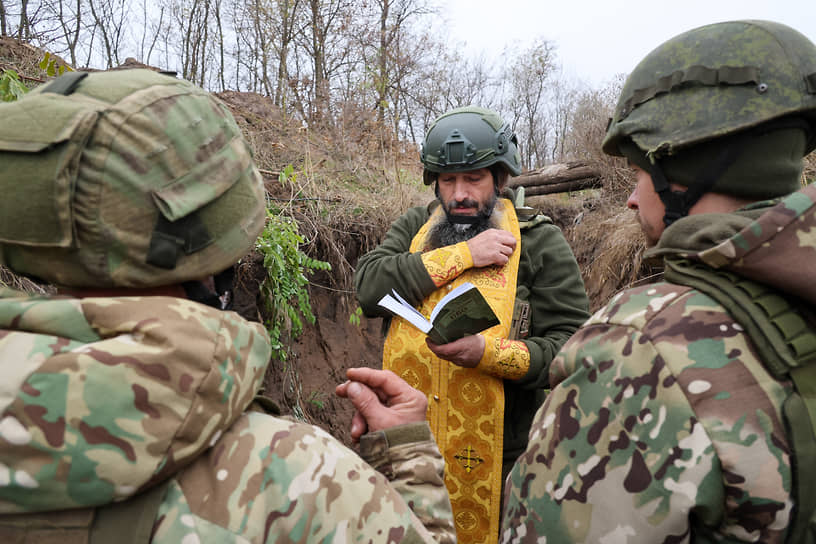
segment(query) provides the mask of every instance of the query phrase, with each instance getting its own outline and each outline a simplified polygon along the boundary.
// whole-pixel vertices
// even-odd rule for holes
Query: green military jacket
[[[551,365],[552,393],[534,419],[529,445],[511,473],[507,489],[502,536],[506,543],[521,535],[537,535],[553,542],[637,541],[642,542],[783,542],[793,514],[791,449],[782,407],[792,393],[792,382],[769,375],[759,354],[761,349],[721,304],[697,289],[664,281],[619,293],[572,337]],[[689,259],[704,269],[723,270],[760,283],[810,307],[816,302],[816,237],[816,187],[811,186],[776,203],[760,203],[731,214],[704,214],[683,218],[666,229],[652,255],[664,258],[667,265]]]
[[[517,381],[505,380],[504,459],[511,462],[524,450],[533,414],[544,399],[544,389],[548,387],[548,371],[550,362],[563,344],[588,317],[588,299],[576,260],[560,229],[549,221],[521,221],[521,245],[515,251],[521,251],[516,298],[530,303],[530,333],[523,340],[530,353],[530,367],[526,375]],[[413,207],[395,221],[378,247],[361,257],[355,273],[355,285],[360,306],[366,316],[390,318],[389,312],[377,304],[383,295],[395,289],[410,303],[416,306],[436,289],[418,253],[409,253],[411,241],[430,216],[430,207]]]

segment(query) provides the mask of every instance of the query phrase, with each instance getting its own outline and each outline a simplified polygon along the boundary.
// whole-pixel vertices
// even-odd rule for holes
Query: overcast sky
[[[604,83],[619,73],[629,73],[640,60],[659,44],[684,31],[710,23],[738,19],[768,19],[789,25],[816,42],[816,0],[497,0],[441,0],[440,15],[448,21],[447,29],[453,42],[465,42],[466,50],[476,57],[481,52],[489,57],[502,49],[505,44],[517,43],[522,48],[540,36],[557,45],[557,56],[567,74],[594,86]]]

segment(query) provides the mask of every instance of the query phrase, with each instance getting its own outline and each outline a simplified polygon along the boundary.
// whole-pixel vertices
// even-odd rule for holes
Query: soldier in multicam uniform
[[[794,29],[764,20],[712,24],[674,37],[647,55],[627,79],[603,144],[605,153],[627,157],[638,183],[627,203],[637,214],[651,248],[649,255],[664,259],[665,281],[620,292],[567,342],[551,366],[550,381],[554,387],[531,427],[530,442],[507,480],[502,531],[504,542],[814,542],[814,423],[816,416],[816,327],[812,311],[816,298],[816,186],[801,187],[802,158],[816,147],[816,46]]]
[[[33,296],[3,288],[0,295],[0,542],[145,542],[187,544],[202,542],[340,542],[455,541],[450,505],[443,483],[443,461],[424,420],[427,400],[390,373],[368,369],[349,370],[350,381],[337,389],[356,404],[353,436],[361,438],[361,449],[369,464],[317,427],[255,411],[246,412],[260,385],[271,351],[265,329],[217,306],[222,303],[223,273],[251,248],[266,219],[262,181],[236,123],[222,103],[191,84],[149,71],[73,74],[0,109],[0,173],[5,197],[0,202],[0,261],[17,272],[60,285],[60,296]]]

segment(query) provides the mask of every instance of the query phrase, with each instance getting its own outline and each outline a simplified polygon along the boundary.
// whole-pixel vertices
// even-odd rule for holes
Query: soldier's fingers
[[[346,395],[351,401],[357,411],[365,418],[366,418],[371,411],[377,407],[381,406],[379,399],[371,389],[364,384],[353,381],[346,387]]]
[[[386,399],[403,393],[411,387],[394,373],[387,370],[380,370],[364,367],[352,368],[347,370],[347,376],[351,380],[365,384],[370,388],[386,394]]]
[[[354,442],[358,442],[360,437],[368,431],[368,427],[365,418],[357,411],[355,411],[352,417],[350,433],[352,438]]]

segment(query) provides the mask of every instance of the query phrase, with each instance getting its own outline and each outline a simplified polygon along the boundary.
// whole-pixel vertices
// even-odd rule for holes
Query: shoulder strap
[[[98,509],[90,533],[89,544],[104,544],[108,543],[127,544],[149,544],[157,514],[166,494],[170,481],[165,482],[122,502],[114,503]]]
[[[807,486],[816,479],[816,406],[816,324],[807,309],[767,286],[741,277],[728,271],[714,269],[689,259],[666,259],[665,279],[670,282],[693,287],[720,303],[743,328],[752,340],[766,369],[774,378],[791,380],[796,391],[783,403],[782,410],[792,450],[791,457],[793,481],[792,494],[795,504],[787,537],[788,542],[816,544],[816,495]]]
[[[0,542],[7,544],[39,544],[48,543],[71,544],[107,544],[113,542],[120,544],[145,544],[149,542],[157,514],[166,492],[168,481],[128,500],[98,508],[83,508],[70,510],[21,514],[8,514],[0,515]]]
[[[64,95],[71,95],[81,81],[83,79],[88,76],[88,72],[67,72],[49,83],[43,88],[42,92],[52,93]]]

